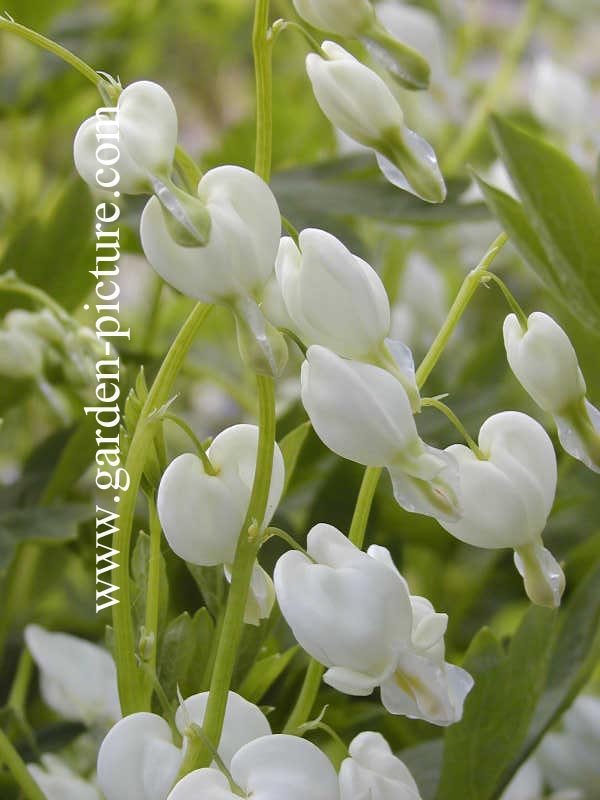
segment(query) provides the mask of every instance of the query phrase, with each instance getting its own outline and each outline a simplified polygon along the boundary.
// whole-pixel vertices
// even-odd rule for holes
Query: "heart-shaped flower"
[[[517,567],[525,579],[526,591],[534,602],[553,607],[558,605],[564,588],[564,577],[560,566],[542,544],[541,536],[554,501],[557,478],[556,458],[551,440],[541,425],[529,416],[518,412],[503,412],[488,418],[481,427],[479,435],[479,448],[484,457],[483,461],[466,446],[457,444],[447,448],[457,461],[459,469],[463,515],[458,521],[440,520],[441,524],[455,537],[469,544],[486,548],[514,548]]]
[[[160,482],[157,501],[158,514],[168,543],[177,555],[190,563],[207,566],[233,563],[236,547],[249,502],[254,478],[258,441],[258,430],[256,426],[243,424],[227,428],[215,438],[206,453],[216,474],[208,474],[202,461],[198,456],[188,453],[177,457],[167,468]],[[265,518],[262,522],[267,525],[272,517],[282,494],[284,482],[284,463],[280,448],[275,445],[271,483]]]

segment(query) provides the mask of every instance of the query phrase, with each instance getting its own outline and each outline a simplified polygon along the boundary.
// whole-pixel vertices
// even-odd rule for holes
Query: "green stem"
[[[490,281],[492,281],[499,287],[509,306],[516,316],[519,321],[524,332],[526,332],[528,328],[528,320],[527,316],[518,302],[503,280],[493,273],[488,271],[484,271],[481,276],[481,280],[484,285]]]
[[[456,174],[477,144],[483,131],[488,115],[495,107],[509,85],[524,50],[534,30],[543,0],[527,0],[522,17],[511,36],[507,37],[499,66],[492,80],[487,83],[485,88],[472,110],[470,115],[455,141],[449,148],[443,163],[444,172],[450,175]]]
[[[119,529],[114,535],[113,548],[120,553],[120,563],[113,573],[113,581],[119,588],[120,602],[113,606],[113,623],[115,639],[115,655],[122,712],[124,716],[139,711],[148,710],[147,700],[140,681],[136,657],[135,641],[131,611],[131,595],[129,577],[129,564],[133,522],[137,495],[148,451],[154,439],[155,429],[147,418],[167,401],[175,380],[200,328],[212,307],[202,304],[197,304],[182,327],[165,358],[146,399],[128,450],[125,467],[130,477],[130,487],[121,494]]]
[[[283,733],[290,734],[294,732],[309,719],[311,713],[319,690],[324,669],[320,663],[311,658],[305,676],[299,695],[292,711],[284,727]]]
[[[315,660],[311,658],[299,695],[292,711],[285,725],[283,733],[291,733],[295,731],[309,719],[320,687],[324,667]],[[369,516],[375,492],[382,470],[378,467],[367,467],[364,472],[349,532],[349,540],[358,547],[362,548]]]
[[[366,467],[364,473],[348,536],[349,540],[360,549],[362,549],[369,516],[375,492],[383,469],[379,467]]]
[[[176,415],[172,414],[166,414],[164,419],[171,421],[183,430],[193,442],[196,448],[198,457],[201,459],[206,474],[213,476],[219,474],[212,464],[202,444],[190,426],[182,419]]]
[[[256,119],[256,143],[255,172],[268,183],[270,178],[272,154],[272,42],[269,27],[269,0],[256,0],[253,33],[253,48],[255,67],[257,114]]]
[[[438,410],[446,416],[454,426],[461,434],[465,440],[468,446],[475,454],[479,460],[486,460],[484,455],[477,444],[468,432],[457,416],[447,405],[436,398],[422,398],[422,405],[432,407]]]
[[[0,730],[0,761],[4,763],[9,769],[24,795],[27,800],[46,800],[45,796],[28,771],[26,766],[19,754],[6,735],[4,731]]]
[[[113,86],[84,61],[62,46],[40,34],[4,16],[0,16],[0,30],[8,31],[33,44],[54,54],[74,68],[95,86],[98,88],[102,87],[109,93]]]
[[[506,233],[501,233],[490,246],[478,266],[469,273],[464,280],[453,304],[443,325],[416,372],[416,380],[418,388],[421,389],[432,371],[449,341],[455,328],[481,281],[481,276],[489,267],[508,239]]]
[[[259,402],[259,439],[255,475],[249,504],[239,537],[232,572],[232,579],[212,675],[209,697],[202,728],[208,739],[216,748],[220,740],[230,686],[243,627],[243,618],[255,560],[260,544],[271,479],[275,441],[275,404],[273,379],[267,376],[257,375],[257,383]],[[178,777],[183,776],[192,770],[208,766],[213,757],[202,739],[191,739]]]
[[[158,624],[160,596],[161,537],[162,533],[154,496],[149,496],[148,501],[150,544],[147,584],[145,617],[144,626],[144,633],[146,644],[141,656],[147,667],[150,674],[154,675],[156,671],[158,634]],[[148,705],[150,705],[154,686],[147,679],[145,689]]]

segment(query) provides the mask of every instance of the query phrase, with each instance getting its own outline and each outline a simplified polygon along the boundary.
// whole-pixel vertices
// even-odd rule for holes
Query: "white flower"
[[[170,231],[159,199],[155,196],[149,200],[142,214],[140,226],[141,240],[145,255],[152,266],[167,282],[186,295],[205,302],[233,302],[239,297],[258,297],[273,271],[281,234],[281,220],[277,203],[270,189],[262,179],[248,170],[235,166],[221,166],[206,172],[198,186],[198,195],[210,218],[210,230],[206,244],[202,246],[183,246],[175,241]]]
[[[390,182],[430,202],[441,202],[445,197],[446,191],[434,151],[428,143],[404,125],[404,116],[400,105],[383,79],[375,72],[360,62],[338,44],[326,41],[321,46],[326,58],[311,52],[307,57],[306,66],[316,99],[323,112],[334,125],[360,144],[375,150],[380,168]]]
[[[206,453],[217,474],[211,475],[207,473],[200,458],[190,452],[179,456],[168,466],[160,482],[157,499],[158,513],[166,539],[175,553],[190,563],[208,566],[233,563],[238,540],[249,502],[254,478],[258,440],[258,427],[251,425],[236,425],[222,431],[214,440]],[[282,453],[275,445],[271,483],[264,524],[268,524],[275,511],[283,490],[284,478],[284,466]]]
[[[407,510],[439,517],[456,518],[458,509],[454,459],[446,453],[426,445],[418,435],[406,389],[400,381],[386,370],[374,365],[341,358],[324,347],[314,345],[309,348],[301,371],[302,401],[317,434],[328,447],[342,457],[369,466],[388,467],[393,484],[395,498]]]
[[[384,286],[376,272],[367,262],[351,253],[340,241],[330,234],[316,229],[305,229],[299,236],[299,249],[290,237],[282,237],[276,264],[276,273],[287,311],[305,344],[320,344],[343,356],[360,359],[377,354],[389,332],[390,320],[390,306]]]
[[[46,704],[66,719],[81,721],[89,725],[94,723],[109,724],[121,718],[115,666],[112,658],[106,650],[92,643],[68,634],[48,632],[38,625],[28,625],[25,630],[25,642],[40,671],[40,687],[42,696]]]
[[[564,586],[564,576],[560,567],[551,554],[543,547],[541,536],[553,504],[557,479],[556,459],[551,440],[540,424],[527,415],[517,412],[503,412],[488,418],[479,431],[479,447],[485,459],[481,460],[465,445],[453,445],[446,449],[455,457],[459,468],[463,515],[459,520],[440,522],[450,533],[462,541],[478,547],[489,548],[515,548],[515,562],[520,573],[524,576],[527,593],[534,602],[553,607],[559,605]]]
[[[531,77],[530,94],[531,108],[536,117],[544,124],[571,138],[576,137],[587,125],[592,101],[589,86],[581,76],[565,67],[560,65],[548,58],[542,58],[534,64]]]
[[[314,744],[298,737],[281,734],[256,739],[238,750],[231,762],[231,775],[236,785],[243,792],[242,796],[256,800],[339,800],[339,793],[337,776],[331,762]],[[228,780],[219,770],[209,768],[194,771],[179,781],[170,794],[167,800],[239,800],[239,793],[232,791]]]
[[[167,722],[155,714],[141,712],[124,717],[108,732],[99,750],[97,768],[99,785],[107,800],[164,800],[176,778],[183,755],[181,750],[173,744],[171,731]]]
[[[275,588],[281,611],[301,646],[314,658],[328,668],[324,677],[325,682],[338,690],[352,695],[367,696],[380,685],[382,702],[388,711],[447,726],[461,718],[464,699],[473,684],[470,676],[460,668],[445,663],[443,638],[447,622],[446,614],[437,614],[424,598],[411,597],[406,583],[396,569],[387,550],[374,545],[364,554],[339,531],[330,525],[318,524],[309,533],[307,543],[309,558],[295,550],[285,553],[277,563],[274,575]]]
[[[254,740],[271,734],[270,725],[266,717],[258,707],[234,692],[229,692],[221,737],[217,751],[224,764],[229,767],[234,756],[241,747]],[[203,724],[204,718],[209,697],[209,692],[204,692],[192,696],[183,702],[176,714],[176,724],[180,733],[185,734],[186,724],[188,720],[199,726]]]
[[[294,6],[298,14],[311,25],[322,30],[331,32],[341,37],[357,37],[372,24],[374,17],[374,10],[369,0],[293,0]]]
[[[177,141],[177,114],[171,98],[160,85],[147,81],[140,81],[127,86],[120,95],[117,104],[118,113],[106,113],[99,117],[92,117],[84,121],[75,136],[74,147],[75,166],[83,179],[94,188],[116,189],[127,194],[152,193],[155,178],[169,179]]]
[[[349,747],[349,757],[343,761],[339,774],[341,800],[394,800],[421,800],[418,788],[408,769],[402,761],[393,754],[387,742],[381,734],[367,731],[360,734],[354,738]]]
[[[187,744],[186,737],[182,749],[173,744],[171,731],[166,721],[154,714],[142,712],[125,717],[110,730],[102,743],[98,757],[98,782],[107,800],[165,800],[177,776]],[[270,734],[270,726],[260,709],[235,693],[229,692],[222,734],[217,750],[225,765],[229,766],[232,758],[239,748],[256,738]],[[176,715],[176,724],[180,733],[185,737],[189,724],[202,725],[208,700],[208,691],[188,698],[179,709]]]
[[[44,754],[41,758],[42,767],[37,764],[28,764],[27,769],[48,800],[101,800],[99,790],[89,782],[83,779],[74,772],[59,758],[50,754]]]
[[[546,734],[537,752],[537,756],[547,781],[554,790],[578,790],[580,800],[594,800],[600,796],[600,764],[597,756],[600,751],[600,698],[590,695],[580,695],[565,714],[563,720],[563,728],[561,732]]]
[[[264,569],[257,563],[255,563],[252,574],[246,605],[244,616],[244,623],[259,626],[261,619],[266,619],[270,616],[275,600],[275,593],[272,579]],[[224,565],[224,571],[227,582],[231,582],[231,569],[230,565]]]
[[[542,312],[534,312],[528,316],[526,332],[522,327],[515,314],[507,315],[503,329],[505,346],[509,364],[517,379],[540,408],[552,415],[556,424],[561,444],[568,453],[596,472],[600,472],[600,413],[586,398],[586,384],[578,362],[576,353],[565,331],[550,317]]]

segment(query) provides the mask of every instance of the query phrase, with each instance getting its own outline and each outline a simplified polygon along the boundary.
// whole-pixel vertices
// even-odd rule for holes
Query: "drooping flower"
[[[155,178],[169,179],[176,148],[178,130],[177,113],[169,94],[158,84],[148,81],[139,81],[127,86],[119,96],[116,113],[108,110],[84,121],[77,132],[74,142],[74,159],[76,168],[84,181],[94,188],[116,189],[125,194],[151,194],[154,190]]]
[[[157,715],[143,712],[130,715],[124,718],[111,729],[102,743],[98,757],[98,782],[107,800],[166,800],[180,767],[186,747],[186,735],[189,724],[202,725],[208,700],[208,692],[189,697],[179,709],[176,716],[176,725],[184,740],[183,748],[179,748],[173,743],[171,731],[166,721]],[[258,708],[237,694],[229,692],[222,734],[217,750],[221,759],[228,768],[234,754],[244,745],[256,738],[270,735],[270,726],[264,715]]]
[[[586,399],[586,383],[578,363],[577,355],[565,331],[550,317],[542,312],[534,312],[528,316],[527,330],[523,329],[515,314],[507,315],[503,329],[505,346],[509,364],[517,379],[540,408],[552,415],[556,424],[560,441],[565,450],[594,471],[600,472],[600,412]]]
[[[158,514],[168,543],[178,556],[193,564],[208,566],[233,563],[236,547],[250,498],[253,483],[258,443],[258,428],[253,425],[240,424],[225,429],[214,439],[206,454],[216,474],[208,474],[200,457],[187,452],[173,460],[164,473],[160,482],[157,499]],[[274,451],[270,490],[264,524],[268,524],[274,513],[283,491],[284,475],[283,457],[277,444]]]
[[[554,501],[557,477],[556,459],[551,440],[541,425],[529,416],[518,412],[502,412],[487,419],[479,431],[479,447],[484,457],[481,461],[474,452],[464,445],[453,445],[446,449],[457,460],[460,477],[462,518],[452,521],[440,521],[444,528],[461,541],[482,548],[514,548],[515,563],[525,582],[526,591],[533,602],[552,607],[559,605],[564,587],[564,576],[560,567],[550,552],[543,547],[542,533]]]
[[[327,667],[324,682],[341,691],[352,695],[367,696],[379,685],[383,704],[389,712],[426,720],[434,724],[448,725],[460,719],[464,700],[472,685],[472,678],[463,670],[445,662],[443,638],[447,622],[446,614],[437,614],[425,599],[411,596],[405,581],[396,569],[387,550],[374,545],[364,554],[339,531],[330,525],[318,524],[309,533],[307,543],[308,557],[296,551],[286,553],[278,560],[274,574],[275,588],[281,611],[301,646],[314,658]]]
[[[42,696],[46,704],[66,719],[83,722],[88,725],[94,724],[109,725],[121,717],[115,665],[111,655],[102,647],[69,634],[50,632],[33,623],[25,628],[25,642],[40,671],[40,687]]]
[[[322,44],[323,57],[314,53],[307,55],[306,66],[316,99],[323,112],[334,125],[357,142],[375,151],[380,169],[391,183],[429,202],[443,202],[447,191],[433,148],[421,137],[405,125],[403,111],[387,84],[377,73],[360,62],[338,44],[327,41]]]
[[[365,731],[355,737],[349,747],[349,757],[342,762],[339,774],[341,800],[415,800],[421,800],[419,790],[410,772],[404,763],[392,753],[390,746],[380,733]]]
[[[237,788],[233,792],[228,779],[223,773],[213,768],[203,769],[192,772],[179,781],[170,794],[167,800],[196,800],[203,798],[214,800],[238,800],[240,796],[257,800],[339,800],[338,778],[329,759],[311,742],[295,736],[280,734],[257,738],[240,748],[231,759],[230,773]]]
[[[317,434],[328,447],[342,457],[369,466],[387,467],[391,475],[396,501],[407,510],[453,520],[460,514],[454,457],[423,443],[418,434],[406,388],[397,378],[381,367],[342,358],[324,347],[314,345],[309,348],[301,371],[302,401]],[[405,381],[410,390],[410,381]]]
[[[287,311],[305,343],[322,345],[345,357],[361,359],[377,355],[389,333],[390,319],[389,301],[383,284],[374,269],[362,259],[354,255],[336,238],[327,232],[315,229],[305,229],[300,233],[299,248],[289,236],[281,239],[276,265],[276,273]]]

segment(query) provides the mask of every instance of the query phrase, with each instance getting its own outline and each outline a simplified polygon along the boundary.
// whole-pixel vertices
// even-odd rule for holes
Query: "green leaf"
[[[522,201],[523,211],[538,239],[548,262],[553,265],[555,276],[560,290],[557,294],[588,327],[597,326],[600,321],[600,271],[598,267],[598,253],[600,249],[600,207],[594,196],[591,183],[586,176],[570,158],[543,139],[515,126],[498,116],[493,116],[490,123],[495,144]]]
[[[238,690],[241,695],[253,703],[258,703],[283,672],[299,649],[299,646],[293,646],[283,653],[275,653],[258,660],[254,663]]]
[[[560,619],[556,639],[551,651],[548,674],[543,693],[530,726],[525,747],[526,752],[523,757],[536,746],[543,734],[560,716],[568,707],[589,679],[600,658],[600,564],[597,563],[596,568],[578,587],[570,598],[565,610]]]
[[[75,308],[93,287],[93,279],[88,270],[94,267],[94,207],[89,190],[78,177],[68,182],[50,217],[42,221],[37,218],[27,219],[10,242],[0,262],[0,273],[13,269],[21,279],[44,290],[68,310]],[[11,295],[1,298],[0,312],[7,310],[13,305]]]
[[[531,607],[525,615],[506,652],[488,628],[480,631],[471,644],[463,666],[470,672],[475,680],[475,686],[467,698],[462,720],[448,729],[445,738],[445,748],[438,800],[495,800],[509,781],[518,763],[519,752],[527,734],[538,699],[544,688],[557,613],[548,609]]]
[[[340,219],[357,216],[397,223],[424,225],[442,225],[451,223],[487,219],[489,214],[483,203],[466,204],[458,200],[468,185],[464,180],[449,181],[448,196],[443,204],[432,205],[394,187],[380,175],[371,156],[359,155],[282,171],[274,175],[271,184],[283,214],[299,230],[305,227],[318,227],[339,232]],[[345,225],[352,239],[356,239],[351,226]]]
[[[302,423],[290,432],[278,443],[283,456],[285,468],[285,480],[283,494],[285,494],[293,476],[302,448],[311,429],[311,423],[308,421]]]
[[[191,618],[188,612],[183,613],[170,622],[165,631],[160,649],[158,674],[159,680],[169,699],[176,699],[178,685],[185,698],[208,688],[205,681],[206,668],[209,658],[214,630],[214,624],[206,608],[201,608]]]
[[[132,557],[131,571],[134,586],[132,608],[136,625],[139,630],[145,623],[146,603],[148,584],[148,576],[150,557],[150,536],[141,530],[138,535]],[[161,553],[159,571],[159,599],[158,632],[159,636],[165,621],[168,607],[169,591],[169,586],[164,558]]]
[[[4,574],[10,565],[19,546],[26,542],[32,542],[44,544],[60,544],[73,540],[77,537],[79,524],[91,517],[93,512],[93,505],[69,504],[55,507],[32,507],[25,509],[14,509],[0,513],[0,575]]]

